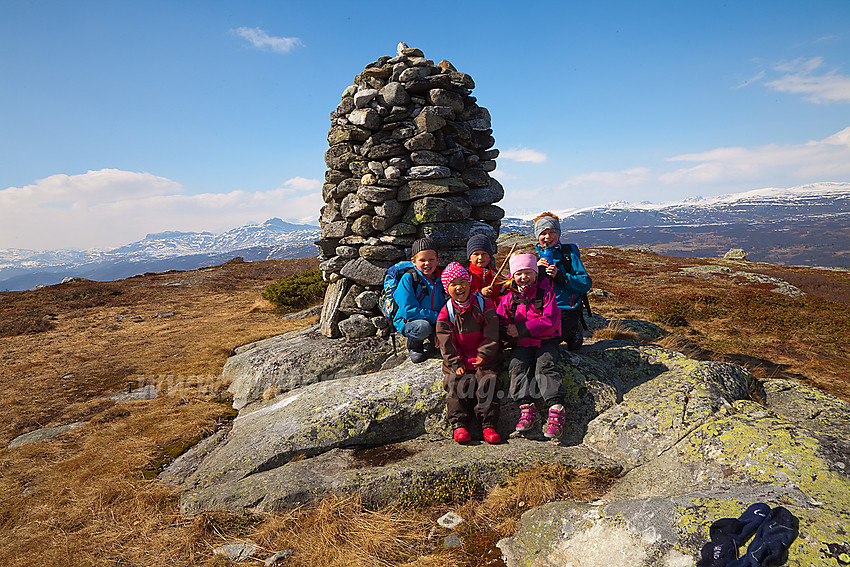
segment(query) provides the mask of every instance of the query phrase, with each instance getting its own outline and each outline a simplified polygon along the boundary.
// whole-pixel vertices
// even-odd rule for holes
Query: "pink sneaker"
[[[559,404],[556,404],[549,408],[548,416],[548,420],[543,432],[546,437],[551,439],[560,437],[562,433],[565,416],[565,410],[563,406]]]
[[[537,420],[537,411],[534,404],[520,404],[521,415],[515,429],[522,432],[530,430]]]

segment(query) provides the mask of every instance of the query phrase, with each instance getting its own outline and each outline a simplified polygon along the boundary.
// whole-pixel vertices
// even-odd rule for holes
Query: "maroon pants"
[[[459,377],[453,374],[444,374],[444,385],[447,391],[447,418],[453,427],[467,427],[476,417],[480,422],[483,428],[491,427],[495,428],[498,421],[500,409],[500,398],[503,394],[499,390],[500,385],[497,376],[492,370],[478,369],[474,374],[468,373]]]

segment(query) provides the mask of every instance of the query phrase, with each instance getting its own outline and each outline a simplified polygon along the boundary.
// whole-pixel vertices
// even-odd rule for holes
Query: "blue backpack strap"
[[[450,323],[454,325],[455,318],[455,314],[453,304],[453,302],[450,298],[446,303],[446,308]],[[473,292],[472,296],[473,295],[477,300],[480,310],[483,316],[484,310],[484,298],[478,292]]]

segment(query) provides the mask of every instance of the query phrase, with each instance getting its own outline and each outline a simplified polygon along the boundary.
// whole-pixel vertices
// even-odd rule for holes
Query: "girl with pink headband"
[[[561,316],[548,278],[538,279],[538,260],[535,254],[520,253],[512,256],[509,261],[511,276],[508,287],[497,308],[497,313],[502,331],[508,342],[513,345],[509,358],[510,387],[509,396],[520,405],[521,414],[515,429],[519,432],[531,431],[539,418],[535,402],[543,402],[548,409],[548,419],[542,431],[547,438],[560,438],[565,418],[565,392],[556,365],[560,358]]]

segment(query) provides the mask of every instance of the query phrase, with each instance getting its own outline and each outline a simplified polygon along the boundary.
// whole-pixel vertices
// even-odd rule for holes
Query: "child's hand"
[[[484,360],[481,356],[477,356],[474,362],[473,361],[473,365],[475,368],[479,368],[484,362]]]
[[[464,375],[465,375],[466,371],[464,367],[460,365],[456,371],[456,376],[460,377]]]
[[[553,278],[555,277],[558,271],[557,267],[554,265],[548,265],[546,268],[546,274]]]
[[[485,297],[492,298],[493,286],[486,286],[481,288],[480,293]]]
[[[539,258],[538,261],[538,267],[543,268],[547,268],[549,265],[548,261],[544,258]]]
[[[517,338],[519,337],[519,334],[517,328],[515,324],[509,324],[507,328],[507,333],[510,337]]]

